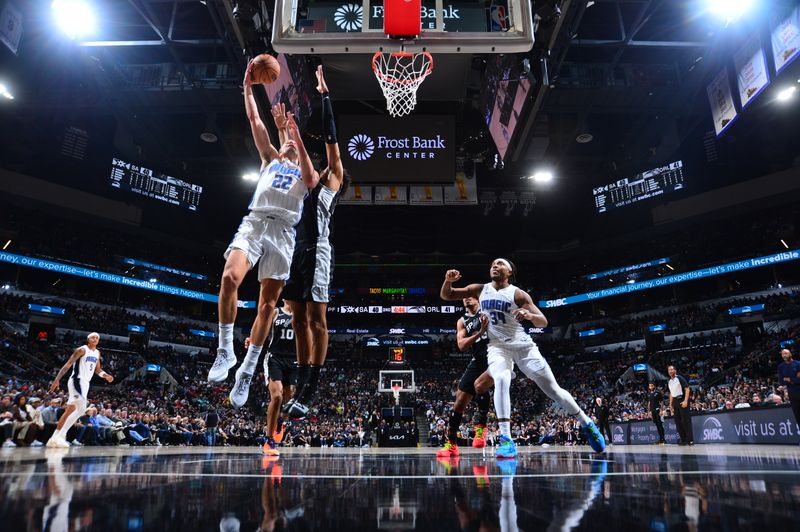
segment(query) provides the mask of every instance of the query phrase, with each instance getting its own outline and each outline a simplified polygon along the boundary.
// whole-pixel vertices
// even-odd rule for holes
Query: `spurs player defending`
[[[318,83],[316,88],[322,97],[323,130],[326,148],[327,166],[320,174],[319,183],[309,194],[304,203],[303,215],[297,229],[297,244],[292,261],[290,277],[282,296],[290,303],[294,317],[293,324],[297,346],[298,379],[296,396],[285,405],[283,410],[290,418],[302,418],[306,416],[316,393],[321,369],[325,362],[328,348],[327,308],[329,300],[329,292],[334,266],[334,253],[330,240],[333,224],[333,216],[340,197],[345,193],[349,182],[341,160],[330,95],[323,74],[322,65],[316,71]],[[303,175],[316,172],[310,165],[303,168]]]
[[[99,333],[93,332],[87,336],[87,344],[76,349],[69,359],[59,371],[49,389],[50,394],[56,392],[59,388],[61,379],[71,368],[72,370],[68,383],[68,399],[66,408],[57,425],[56,430],[47,443],[47,447],[64,448],[69,448],[70,444],[66,440],[66,435],[75,422],[84,414],[88,405],[87,396],[92,376],[96,374],[110,383],[114,381],[113,376],[103,371],[100,362],[100,352],[96,349],[100,339]]]
[[[316,174],[301,175],[301,164],[312,164],[302,160],[298,147],[300,135],[290,113],[285,115],[282,104],[274,106],[272,112],[276,125],[281,133],[285,130],[289,137],[278,152],[271,143],[266,128],[261,119],[253,93],[249,65],[244,80],[244,102],[254,141],[261,158],[260,178],[249,206],[250,213],[244,217],[237,232],[224,255],[226,259],[219,294],[219,344],[216,358],[208,376],[208,382],[222,382],[227,378],[229,370],[238,363],[233,346],[233,329],[237,308],[238,288],[247,272],[258,263],[258,278],[261,285],[257,313],[261,319],[257,319],[251,332],[251,344],[245,359],[252,367],[242,370],[252,376],[271,323],[270,319],[285,281],[288,277],[295,240],[294,228],[301,216],[303,201],[308,191],[316,186],[318,179]]]
[[[457,345],[460,351],[471,351],[472,358],[459,382],[455,400],[448,424],[447,442],[437,453],[438,458],[448,458],[458,456],[457,433],[467,404],[474,398],[478,407],[475,425],[476,434],[473,443],[473,447],[482,448],[486,446],[485,431],[487,422],[490,398],[488,391],[477,395],[475,383],[488,369],[487,356],[488,337],[487,332],[489,320],[485,314],[481,313],[478,300],[473,297],[468,297],[463,300],[465,315],[457,321]]]
[[[520,322],[529,321],[538,327],[546,327],[547,320],[541,311],[534,304],[529,294],[509,283],[515,273],[515,266],[508,260],[499,257],[490,266],[490,284],[471,284],[463,288],[453,288],[452,284],[462,278],[458,270],[448,270],[440,294],[444,300],[452,301],[468,297],[479,297],[481,309],[489,318],[488,370],[495,383],[494,400],[500,435],[496,454],[498,458],[515,458],[517,451],[510,432],[511,403],[510,398],[510,384],[514,364],[550,398],[571,414],[579,419],[589,443],[596,452],[602,452],[605,448],[604,438],[592,421],[577,404],[572,396],[558,385],[548,364]]]

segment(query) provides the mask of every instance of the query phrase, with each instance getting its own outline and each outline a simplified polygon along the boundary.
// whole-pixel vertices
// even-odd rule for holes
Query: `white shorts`
[[[514,362],[527,376],[531,376],[528,372],[538,373],[546,370],[550,366],[540,352],[538,346],[534,343],[527,345],[519,345],[515,346],[507,345],[491,345],[491,342],[487,349],[488,367],[489,374],[493,376],[499,372],[505,370],[513,372]]]
[[[288,277],[295,244],[295,229],[285,221],[279,218],[251,213],[244,217],[234,237],[224,255],[226,260],[234,249],[238,249],[246,254],[251,270],[258,262],[258,280],[272,279],[285,281]]]
[[[87,396],[89,387],[89,383],[80,383],[80,391],[76,388],[72,378],[69,378],[67,383],[68,393],[68,399],[66,404],[75,404],[79,401],[87,401]]]

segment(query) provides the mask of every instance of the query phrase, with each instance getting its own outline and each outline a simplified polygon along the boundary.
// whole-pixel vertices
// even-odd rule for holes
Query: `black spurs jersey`
[[[299,247],[309,247],[329,240],[333,227],[333,215],[339,200],[339,194],[320,182],[313,190],[308,193],[303,203],[303,211],[300,221],[296,227],[296,242],[304,244]]]
[[[286,312],[280,307],[270,332],[269,352],[272,356],[289,357],[296,358],[296,348],[294,332],[292,326],[293,315]]]
[[[479,318],[480,312],[472,316],[470,313],[465,313],[462,318],[463,319],[467,337],[471,336],[481,329],[481,323]],[[473,358],[486,358],[489,339],[487,333],[485,333],[471,346],[471,351]]]

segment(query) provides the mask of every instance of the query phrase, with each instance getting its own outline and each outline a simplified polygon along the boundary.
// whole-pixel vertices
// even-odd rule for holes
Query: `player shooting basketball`
[[[254,141],[261,159],[260,177],[249,207],[250,213],[244,217],[235,236],[224,255],[226,259],[219,293],[219,345],[217,356],[208,376],[209,382],[222,382],[227,378],[229,370],[238,363],[233,346],[233,327],[236,316],[238,289],[247,271],[259,263],[258,276],[261,285],[257,312],[260,318],[251,332],[251,342],[245,361],[252,364],[251,376],[267,334],[271,317],[282,288],[289,275],[289,268],[295,244],[294,227],[300,219],[304,199],[309,190],[316,187],[320,177],[315,173],[304,171],[311,164],[291,114],[281,116],[282,107],[273,111],[273,116],[279,129],[281,123],[285,124],[288,140],[282,144],[280,151],[271,144],[267,130],[260,117],[253,92],[252,61],[248,66],[244,80],[244,103]]]

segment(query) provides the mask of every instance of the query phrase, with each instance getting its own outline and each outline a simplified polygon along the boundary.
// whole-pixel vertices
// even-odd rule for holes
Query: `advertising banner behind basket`
[[[748,443],[761,444],[784,444],[797,445],[800,441],[800,429],[789,406],[770,406],[772,407],[740,409],[712,412],[691,416],[695,444],[733,443],[742,444]],[[655,424],[650,420],[624,423],[612,423],[612,434],[614,443],[643,444],[652,444],[658,440]],[[673,418],[664,418],[664,426],[667,443],[677,443],[678,437]]]
[[[455,174],[454,118],[450,116],[417,115],[404,118],[394,118],[387,116],[374,116],[351,115],[341,117],[337,122],[340,130],[339,138],[344,166],[348,169],[355,183],[430,184],[437,183],[452,185]],[[377,191],[374,201],[378,202]]]

